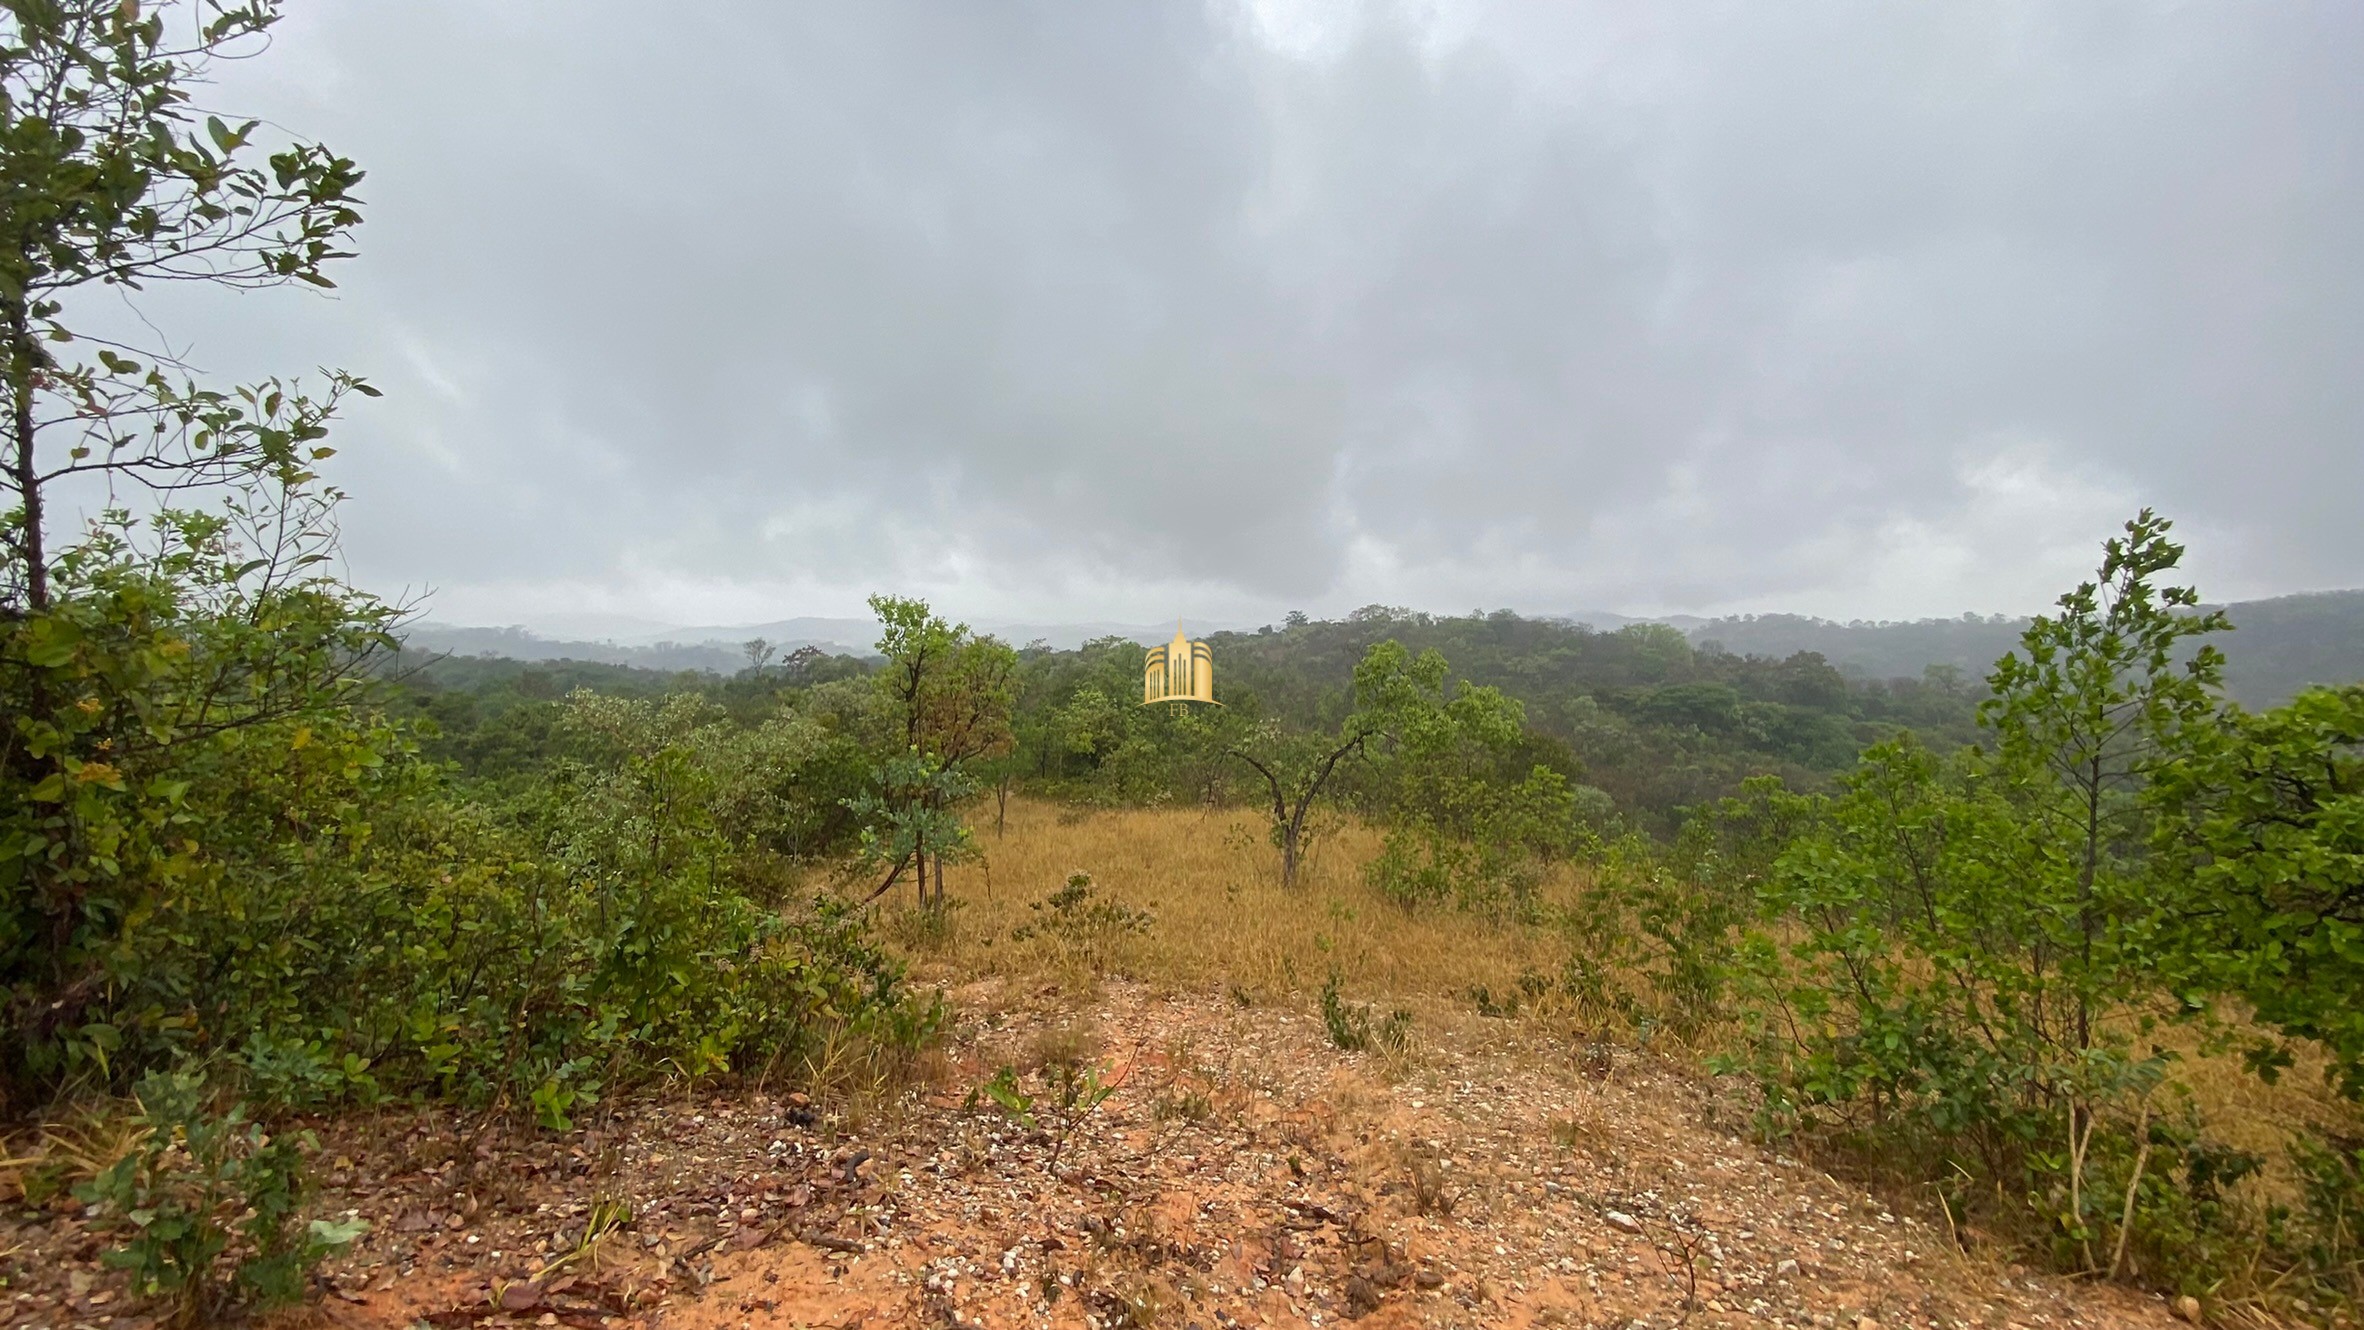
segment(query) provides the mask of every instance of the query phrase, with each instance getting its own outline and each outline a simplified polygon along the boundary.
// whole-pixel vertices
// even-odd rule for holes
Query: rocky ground
[[[1305,1014],[1112,986],[1090,1001],[983,985],[954,996],[967,1017],[933,1086],[856,1118],[787,1095],[735,1094],[633,1104],[567,1138],[526,1138],[445,1116],[386,1117],[322,1127],[325,1209],[358,1211],[374,1231],[326,1271],[324,1296],[304,1318],[372,1327],[1126,1326],[1806,1326],[1848,1329],[2171,1324],[2165,1305],[2126,1290],[2047,1277],[1966,1258],[1947,1235],[1809,1167],[1751,1146],[1711,1084],[1625,1050],[1567,1044],[1534,1027],[1489,1021],[1473,1032],[1424,1031],[1408,1055],[1339,1052]],[[70,1205],[13,1217],[5,1323],[61,1329],[139,1324]],[[975,1092],[1008,1065],[1002,1094]]]

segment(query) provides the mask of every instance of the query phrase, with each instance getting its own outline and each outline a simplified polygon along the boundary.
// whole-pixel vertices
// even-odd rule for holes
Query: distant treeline
[[[1844,675],[1862,679],[1923,679],[1930,666],[1949,667],[1975,687],[1997,658],[2014,648],[2030,620],[2001,615],[1883,622],[1843,622],[1786,613],[1721,618],[1690,626],[1681,633],[1693,648],[1704,652],[1786,659],[1804,651],[1817,654]],[[2240,633],[2226,644],[2233,661],[2226,683],[2232,697],[2253,709],[2276,705],[2306,686],[2364,680],[2364,591],[2333,591],[2235,603],[2224,608]],[[442,654],[543,663],[557,669],[600,663],[655,674],[696,673],[733,676],[747,665],[743,644],[723,641],[669,642],[640,646],[543,638],[522,628],[471,628],[415,623],[403,631],[414,655]],[[780,656],[809,645],[833,654],[867,655],[867,645],[779,640],[769,644]],[[1412,611],[1371,607],[1349,616],[1347,623],[1385,614],[1387,621],[1417,619]],[[1568,619],[1519,620],[1586,631]],[[1222,639],[1254,639],[1258,634],[1217,634]]]

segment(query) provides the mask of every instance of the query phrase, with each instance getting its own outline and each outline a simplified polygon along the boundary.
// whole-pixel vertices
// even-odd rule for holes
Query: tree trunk
[[[908,861],[895,865],[881,884],[870,892],[860,904],[863,908],[869,906],[894,887],[901,878]]]
[[[1283,887],[1293,887],[1300,868],[1305,825],[1315,796],[1319,788],[1318,782],[1298,802],[1285,828],[1283,846],[1284,856]]]
[[[2080,973],[2076,991],[2076,1046],[2081,1052],[2092,1047],[2089,994],[2092,974],[2092,955],[2099,924],[2094,897],[2098,871],[2100,828],[2100,802],[2103,774],[2098,748],[2086,774],[2085,845],[2079,881]]]
[[[46,563],[44,506],[36,469],[33,381],[39,361],[39,350],[32,337],[23,305],[17,302],[8,308],[9,372],[12,411],[8,425],[13,449],[9,469],[24,510],[18,543],[26,561],[26,589],[28,608],[37,613],[49,609],[50,599]]]

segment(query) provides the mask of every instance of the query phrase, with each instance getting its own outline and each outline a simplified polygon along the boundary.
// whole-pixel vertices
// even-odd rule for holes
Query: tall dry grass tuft
[[[994,975],[1071,983],[1116,976],[1174,990],[1224,994],[1245,1002],[1307,1002],[1334,971],[1348,994],[1447,1000],[1478,984],[1507,993],[1523,971],[1554,975],[1565,958],[1565,943],[1546,933],[1439,909],[1407,912],[1364,884],[1360,867],[1379,851],[1380,833],[1351,820],[1332,819],[1291,889],[1278,884],[1278,852],[1266,841],[1263,822],[1248,810],[1191,808],[1090,810],[1013,798],[1005,831],[979,830],[983,860],[950,870],[947,893],[958,905],[940,925],[917,917],[906,894],[891,907],[886,931],[914,957],[922,978],[953,984]],[[1152,913],[1155,922],[1069,946],[1041,936],[1042,903],[1078,873],[1090,874],[1092,899]],[[1548,885],[1554,895],[1572,890],[1573,877]]]

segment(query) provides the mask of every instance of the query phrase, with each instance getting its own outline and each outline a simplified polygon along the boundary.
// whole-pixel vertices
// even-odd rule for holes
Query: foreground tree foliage
[[[0,35],[0,186],[8,201],[0,221],[0,378],[6,392],[7,482],[18,510],[7,530],[18,594],[36,612],[50,606],[51,490],[82,475],[135,483],[168,494],[205,484],[247,485],[266,477],[288,488],[325,452],[314,447],[340,394],[366,386],[336,374],[319,402],[274,383],[230,393],[201,387],[161,348],[140,354],[84,324],[76,298],[94,287],[135,291],[163,281],[250,288],[296,282],[333,286],[324,271],[361,220],[352,191],[362,177],[353,163],[316,144],[293,143],[267,155],[253,143],[257,121],[234,127],[191,111],[188,92],[214,60],[259,45],[279,14],[268,0],[203,7],[69,0],[11,0]]]
[[[367,386],[338,374],[318,400],[275,382],[226,392],[201,386],[169,357],[133,353],[84,325],[84,291],[187,280],[239,287],[328,281],[323,271],[357,222],[354,165],[317,145],[293,144],[264,158],[249,126],[194,121],[186,90],[211,60],[261,38],[277,17],[271,5],[142,13],[137,5],[34,0],[8,6],[0,33],[0,182],[10,201],[0,228],[0,374],[8,452],[5,572],[0,574],[0,690],[14,723],[0,747],[1,972],[13,998],[0,1056],[18,1097],[91,1067],[110,1074],[128,1025],[167,1026],[170,1015],[107,1010],[165,905],[218,882],[216,792],[243,783],[272,783],[275,752],[301,753],[286,776],[380,768],[388,737],[345,704],[357,663],[382,637],[391,612],[321,576],[333,495],[309,469],[330,451],[319,444],[340,396]],[[200,494],[216,501],[206,509],[164,507],[140,521],[115,510],[79,539],[62,539],[51,497],[86,479],[144,487],[170,504]],[[335,825],[332,818],[282,820],[232,852],[282,862]],[[336,806],[340,796],[313,784],[293,792]]]
[[[2268,1026],[2330,1051],[2334,1072],[2349,1098],[2364,1097],[2364,940],[2364,686],[2307,690],[2285,706],[2258,716],[2231,711],[2189,734],[2190,743],[2158,771],[2146,795],[2158,818],[2152,832],[2163,885],[2173,895],[2178,985],[2197,992],[2235,994]],[[2261,1047],[2252,1056],[2268,1076],[2290,1063],[2287,1048]]]
[[[0,14],[0,443],[0,957],[0,1112],[28,1117],[59,1098],[134,1094],[150,1141],[83,1187],[115,1262],[189,1318],[297,1296],[310,1266],[359,1230],[303,1220],[300,1154],[261,1124],[286,1109],[439,1098],[565,1131],[579,1106],[642,1082],[728,1075],[796,1079],[907,1053],[935,1029],[937,1009],[912,997],[856,912],[797,891],[801,861],[845,843],[846,745],[873,752],[861,708],[822,688],[742,722],[694,699],[628,701],[583,694],[555,707],[547,754],[498,783],[462,782],[418,751],[423,729],[393,718],[381,669],[399,613],[331,575],[336,494],[315,472],[338,404],[367,385],[335,372],[317,395],[278,381],[218,390],[170,358],[111,341],[80,320],[91,288],[133,293],[157,281],[321,285],[357,221],[354,165],[316,145],[258,146],[258,127],[194,117],[186,91],[213,58],[261,47],[276,5],[9,0]],[[65,494],[129,501],[78,527],[64,516]],[[921,725],[977,728],[928,691]]]
[[[2021,651],[1997,664],[1981,719],[1991,742],[1942,757],[1908,736],[1875,746],[1828,797],[1765,791],[1780,811],[1755,902],[1765,922],[1731,958],[1750,1052],[1734,1061],[1762,1087],[1766,1127],[1937,1186],[1951,1210],[2033,1221],[2025,1232],[2065,1267],[2206,1294],[2268,1258],[2327,1297],[2356,1298],[2362,1251],[2352,1221],[2364,1184],[2354,1146],[2300,1141],[2291,1165],[2310,1180],[2299,1208],[2236,1205],[2231,1188],[2266,1162],[2217,1139],[2179,1078],[2180,1048],[2234,1036],[2241,1012],[2215,1010],[2217,997],[2240,999],[2269,1030],[2317,1042],[2350,1095],[2356,1088],[2356,690],[2311,693],[2278,712],[2250,717],[2220,699],[2221,654],[2192,639],[2225,627],[2188,589],[2160,584],[2183,553],[2147,511],[2107,546],[2100,575],[2027,629]],[[2267,1071],[2288,1058],[2269,1043],[2252,1060]]]

